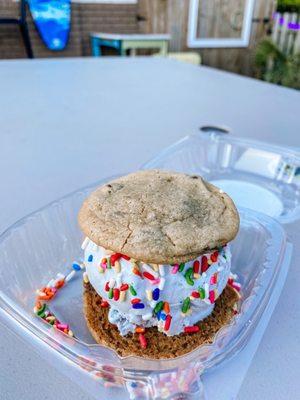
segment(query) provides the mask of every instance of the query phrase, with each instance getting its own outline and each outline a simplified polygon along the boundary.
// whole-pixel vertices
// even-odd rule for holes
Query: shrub
[[[255,55],[255,63],[257,70],[257,77],[269,82],[298,89],[300,89],[300,54],[290,55],[284,54],[270,39],[264,39],[257,47]]]
[[[300,0],[277,0],[277,11],[281,13],[288,12],[293,12],[300,13]]]

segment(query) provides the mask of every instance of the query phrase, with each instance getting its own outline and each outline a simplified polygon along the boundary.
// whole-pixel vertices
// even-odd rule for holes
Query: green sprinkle
[[[162,310],[164,302],[162,301],[161,301],[157,303],[154,309],[154,313],[156,313],[156,314]]]
[[[111,261],[110,257],[107,257],[107,269],[111,269]]]
[[[187,297],[184,301],[182,307],[182,312],[185,313],[189,310],[190,306],[190,297]]]
[[[133,296],[137,295],[137,293],[133,286],[131,284],[129,289],[130,291],[130,292]]]
[[[205,297],[205,290],[203,288],[199,287],[198,290],[201,300],[202,299],[206,298]]]
[[[108,298],[111,299],[113,298],[113,288],[110,288],[108,294]]]
[[[186,280],[187,283],[192,286],[194,285],[194,282],[192,278],[193,272],[193,268],[189,268],[185,273],[184,276]]]
[[[181,263],[179,266],[179,267],[178,271],[181,272],[182,272],[185,266],[185,263]]]
[[[46,317],[46,314],[44,313],[40,314],[38,314],[39,317],[43,319]]]
[[[44,303],[41,308],[37,311],[37,315],[43,318],[45,315],[44,313],[46,309],[46,304]]]

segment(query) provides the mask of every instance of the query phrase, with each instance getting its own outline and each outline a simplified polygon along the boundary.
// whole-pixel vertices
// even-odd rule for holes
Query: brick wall
[[[134,33],[138,32],[137,13],[137,4],[118,4],[76,3],[72,2],[72,17],[71,30],[68,45],[63,51],[58,52],[54,52],[47,49],[40,38],[36,30],[29,12],[27,14],[30,36],[34,54],[35,57],[63,57],[86,56],[91,55],[89,33],[95,31],[101,31],[111,33]],[[0,59],[22,58],[26,57],[23,42],[17,26],[0,25]],[[12,0],[0,0],[0,16],[16,16],[19,12],[19,4]]]

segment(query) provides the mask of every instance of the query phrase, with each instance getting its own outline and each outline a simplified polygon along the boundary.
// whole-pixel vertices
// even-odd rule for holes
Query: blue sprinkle
[[[161,313],[160,317],[164,322],[166,319],[166,314],[165,313]]]
[[[93,255],[89,255],[88,260],[88,262],[92,262],[93,260]]]
[[[136,382],[132,382],[131,385],[134,389],[135,388],[138,386]]]
[[[161,316],[161,311],[159,311],[156,315],[157,319],[160,320]]]
[[[72,268],[76,271],[80,271],[81,270],[81,266],[77,263],[73,263],[72,266]]]
[[[157,301],[159,298],[160,294],[160,290],[159,288],[155,288],[152,293],[153,300]]]
[[[134,304],[131,306],[135,309],[141,309],[145,308],[145,305],[142,303],[137,303],[135,304]]]

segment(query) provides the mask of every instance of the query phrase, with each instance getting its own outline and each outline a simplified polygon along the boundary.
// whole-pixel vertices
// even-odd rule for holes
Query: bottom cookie
[[[219,329],[230,322],[235,313],[234,306],[238,301],[239,297],[236,291],[231,287],[227,285],[220,297],[217,300],[212,314],[197,324],[200,328],[198,332],[191,334],[182,333],[175,336],[167,336],[163,333],[159,332],[156,327],[147,328],[145,335],[147,342],[147,348],[141,348],[138,334],[129,334],[125,336],[121,336],[116,326],[112,324],[108,321],[108,313],[109,309],[101,307],[102,300],[90,283],[84,283],[83,304],[84,302],[84,313],[87,324],[90,331],[97,343],[104,345],[113,349],[122,357],[129,356],[138,356],[155,359],[170,358],[177,357],[190,352],[201,345],[211,343]]]

